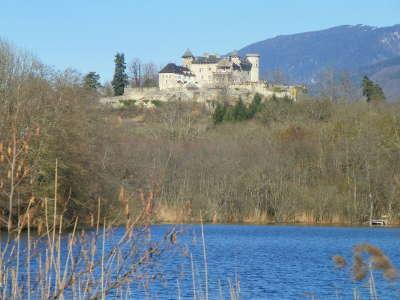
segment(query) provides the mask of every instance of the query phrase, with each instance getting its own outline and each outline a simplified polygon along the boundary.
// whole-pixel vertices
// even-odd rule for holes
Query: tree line
[[[371,218],[386,218],[393,223],[398,223],[400,219],[399,185],[400,153],[399,143],[400,107],[398,103],[386,103],[381,96],[372,101],[366,96],[356,101],[332,101],[328,98],[305,98],[295,102],[283,99],[266,99],[256,94],[252,99],[238,100],[235,104],[217,103],[211,116],[205,104],[185,103],[179,102],[163,104],[152,112],[145,113],[144,125],[132,126],[129,119],[144,112],[132,112],[132,116],[125,115],[127,127],[132,135],[130,150],[131,158],[125,168],[134,170],[146,177],[159,178],[160,192],[157,196],[159,220],[173,222],[188,222],[199,219],[201,213],[207,222],[249,222],[256,223],[295,222],[331,224],[337,223],[356,224],[368,223]]]
[[[214,105],[176,101],[161,103],[151,110],[135,107],[118,109],[98,104],[99,95],[95,89],[96,76],[91,75],[92,79],[70,70],[60,72],[48,67],[32,56],[0,41],[0,226],[12,227],[25,222],[21,218],[28,209],[34,221],[32,226],[40,228],[55,209],[63,212],[65,225],[71,224],[78,217],[82,224],[90,224],[101,205],[101,220],[133,216],[140,206],[141,195],[146,191],[151,192],[158,221],[193,222],[202,216],[205,221],[226,222],[257,222],[364,223],[371,217],[388,217],[394,224],[400,220],[400,164],[400,107],[398,103],[386,103],[380,87],[369,79],[364,78],[363,91],[364,97],[356,101],[331,101],[330,97],[305,98],[295,102],[285,99],[267,99],[259,95],[233,103],[231,98]]]
[[[103,86],[100,82],[100,75],[92,71],[84,75],[83,81],[85,86],[91,90],[100,92],[106,96],[119,96],[124,94],[125,88],[129,86],[133,88],[156,87],[158,86],[158,67],[153,63],[144,63],[138,58],[134,58],[128,66],[126,65],[125,56],[122,52],[115,55],[114,64],[115,66],[113,78],[111,82],[106,82]]]
[[[122,168],[123,162],[124,132],[118,130],[118,118],[111,118],[106,108],[99,104],[98,77],[94,72],[84,76],[72,70],[57,71],[47,66],[35,57],[24,51],[16,48],[8,43],[0,40],[0,227],[16,228],[28,209],[33,221],[32,227],[42,228],[47,216],[52,214],[54,209],[63,214],[66,227],[78,217],[82,224],[90,224],[100,203],[102,208],[101,218],[115,217],[120,212],[119,192],[124,189]]]

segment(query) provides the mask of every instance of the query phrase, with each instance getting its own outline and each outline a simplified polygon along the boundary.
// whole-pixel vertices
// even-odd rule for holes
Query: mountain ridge
[[[262,78],[268,79],[274,71],[279,70],[285,73],[289,83],[300,83],[308,85],[313,85],[323,71],[329,68],[339,72],[347,72],[359,78],[361,72],[369,66],[375,65],[379,67],[380,62],[400,56],[400,24],[384,27],[380,27],[358,24],[356,25],[342,25],[325,29],[292,34],[281,35],[250,44],[239,50],[239,54],[244,55],[248,53],[259,53],[261,57],[260,64],[260,73]],[[389,66],[382,66],[369,76],[377,78],[379,83],[385,86],[387,78],[383,76],[374,76]],[[385,88],[385,92],[392,97],[400,96],[400,91],[393,89],[393,82]]]

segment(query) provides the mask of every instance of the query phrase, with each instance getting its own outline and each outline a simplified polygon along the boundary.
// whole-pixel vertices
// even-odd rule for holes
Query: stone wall
[[[139,105],[149,106],[152,101],[159,101],[163,102],[174,101],[193,101],[205,103],[213,101],[235,101],[240,98],[245,102],[249,102],[257,92],[267,98],[271,98],[274,94],[277,98],[288,97],[295,101],[299,87],[291,86],[286,86],[270,85],[265,82],[248,82],[246,83],[234,84],[224,88],[204,88],[196,89],[180,88],[164,90],[161,90],[157,88],[126,88],[124,96],[112,97],[106,97],[101,99],[101,103],[114,105],[116,106],[121,105],[122,101],[133,100]]]

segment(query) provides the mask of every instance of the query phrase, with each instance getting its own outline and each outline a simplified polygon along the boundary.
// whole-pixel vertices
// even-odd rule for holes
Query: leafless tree
[[[142,76],[143,70],[143,65],[140,59],[138,58],[134,58],[131,63],[130,63],[128,68],[129,70],[129,76],[131,79],[131,86],[134,87],[141,87]]]
[[[157,66],[153,63],[147,63],[143,65],[143,86],[148,87],[154,87],[158,85],[158,73]]]

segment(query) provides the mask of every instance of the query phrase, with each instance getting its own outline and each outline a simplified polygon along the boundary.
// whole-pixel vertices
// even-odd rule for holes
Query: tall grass
[[[57,211],[57,165],[56,163],[54,195],[53,199],[46,199],[46,218],[45,231],[42,235],[32,234],[30,225],[32,221],[29,212],[30,204],[26,210],[27,230],[23,231],[25,227],[20,224],[14,229],[10,228],[8,232],[1,234],[0,255],[0,290],[2,299],[104,299],[109,295],[129,295],[132,284],[144,287],[157,277],[153,264],[161,255],[171,247],[171,243],[151,241],[149,233],[151,212],[148,208],[152,206],[152,195],[143,198],[142,211],[133,219],[127,219],[125,230],[120,236],[116,236],[113,224],[100,219],[100,213],[98,215],[95,229],[78,229],[78,218],[76,218],[72,231],[64,232],[63,219],[63,214]],[[49,217],[47,209],[49,201],[54,201],[53,215]]]
[[[362,285],[367,288],[371,300],[378,300],[378,293],[374,273],[376,271],[381,271],[385,279],[392,282],[398,278],[398,273],[388,257],[377,247],[369,244],[361,244],[355,246],[353,250],[353,262],[350,270],[350,274],[355,282],[365,283]],[[346,261],[341,255],[337,255],[332,258],[336,267],[340,269],[344,269],[348,266]],[[355,288],[353,292],[354,300],[358,300],[361,299],[359,288]]]

